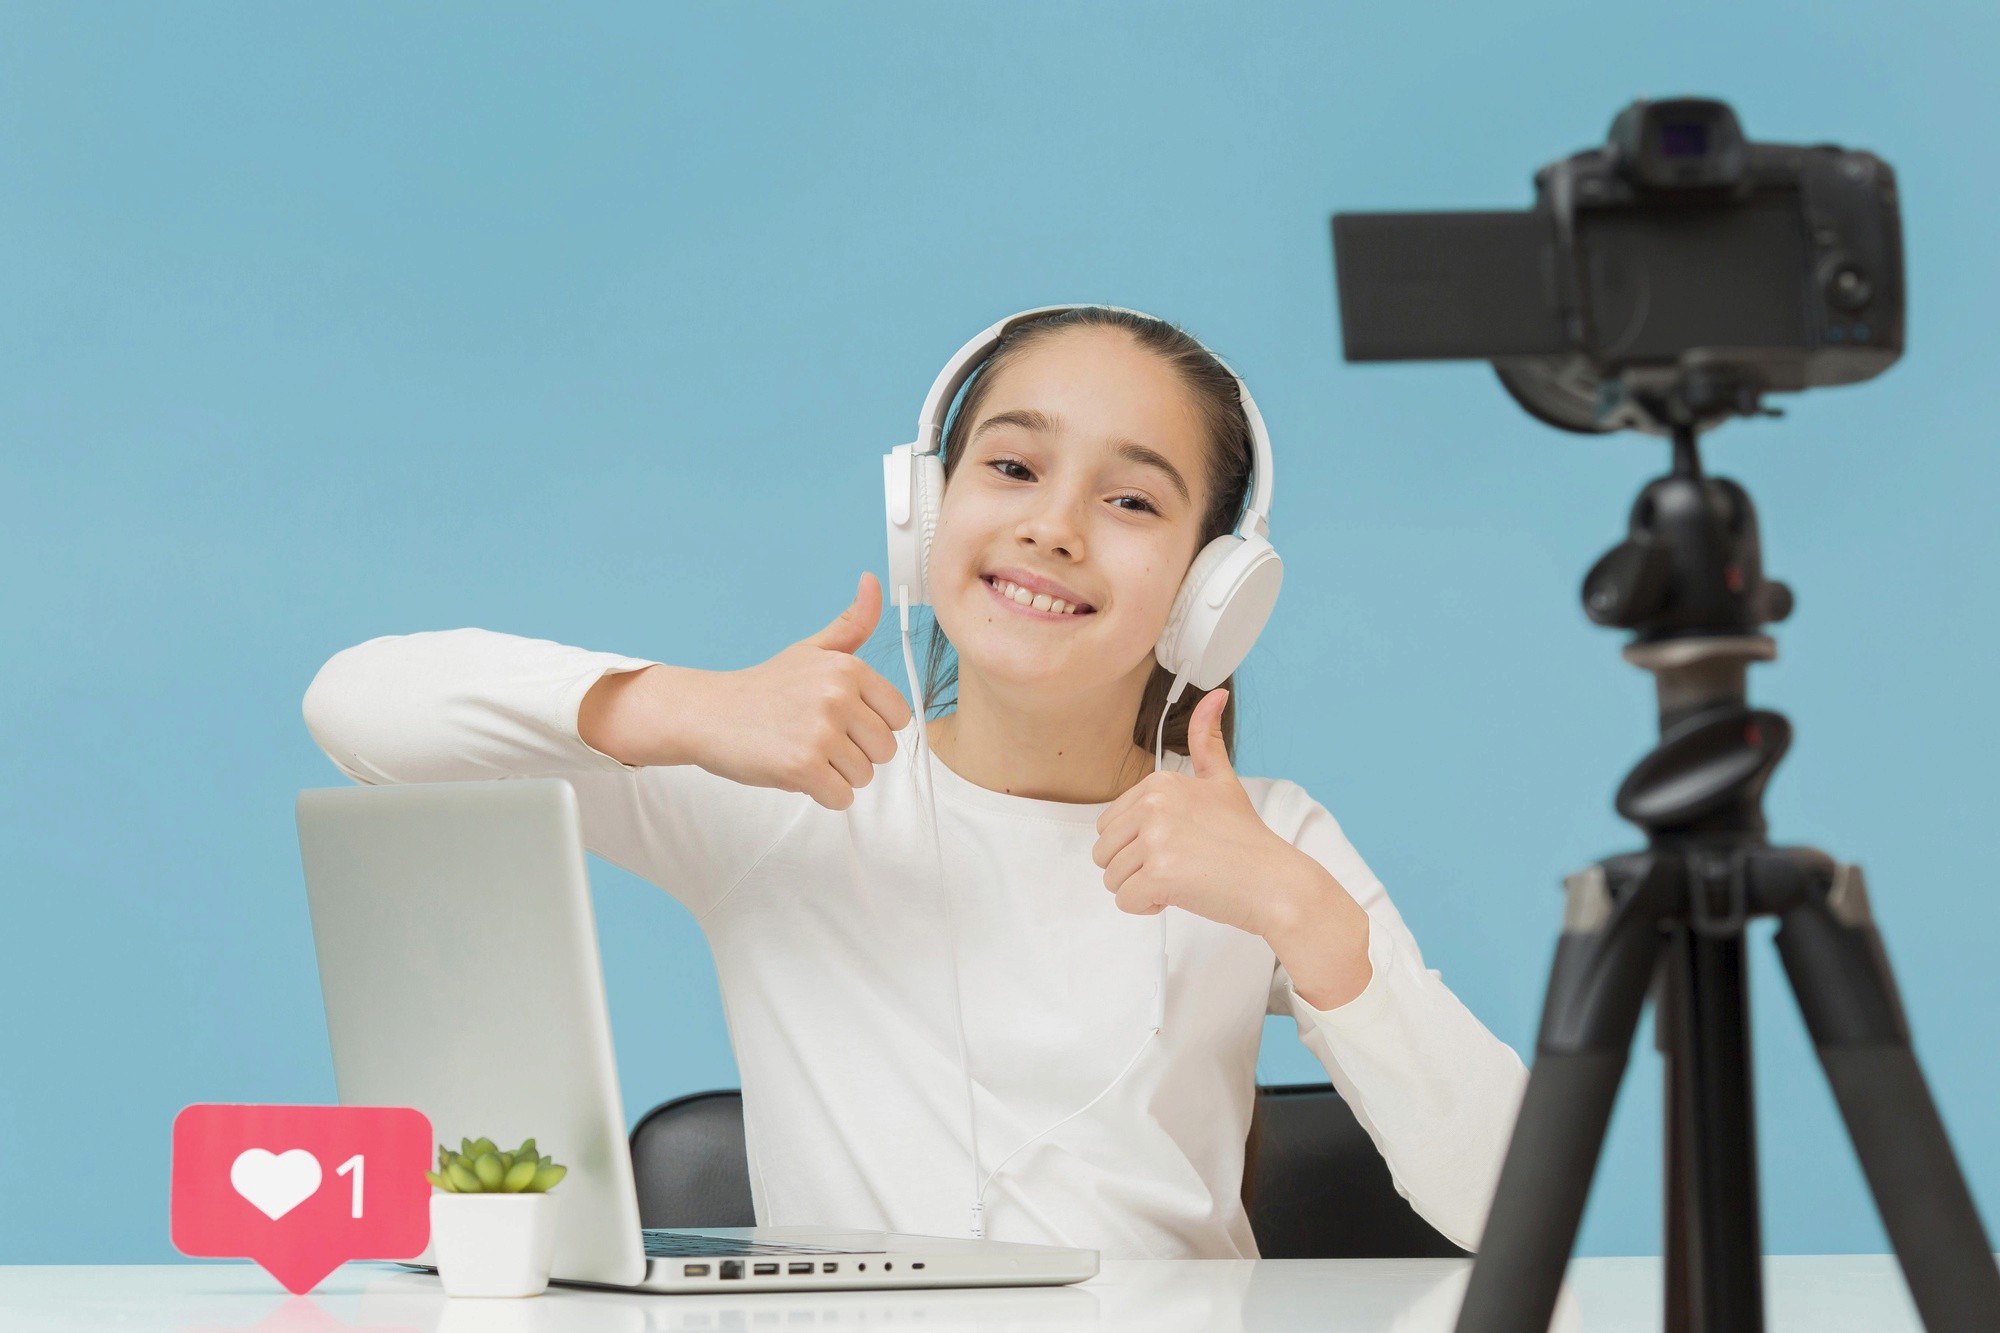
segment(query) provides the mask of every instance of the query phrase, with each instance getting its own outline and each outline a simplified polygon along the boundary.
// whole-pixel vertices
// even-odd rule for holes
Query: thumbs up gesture
[[[1092,858],[1121,911],[1151,916],[1171,905],[1256,934],[1272,935],[1289,909],[1288,889],[1305,877],[1324,877],[1318,863],[1272,831],[1258,813],[1228,759],[1219,721],[1229,692],[1219,688],[1202,697],[1191,714],[1188,733],[1193,775],[1164,770],[1149,775],[1114,801],[1099,818]]]
[[[892,758],[897,748],[893,733],[909,723],[912,711],[896,687],[854,655],[874,630],[882,609],[882,590],[872,573],[862,574],[852,603],[826,626],[755,667],[706,676],[688,705],[700,720],[695,762],[709,771],[741,783],[802,792],[829,809],[844,810],[853,804],[854,792],[872,779],[875,766]]]

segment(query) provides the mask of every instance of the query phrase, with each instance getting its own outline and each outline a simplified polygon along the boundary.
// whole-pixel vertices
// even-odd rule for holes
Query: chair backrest
[[[1430,1226],[1397,1190],[1388,1167],[1349,1107],[1329,1083],[1258,1087],[1254,1160],[1246,1163],[1250,1221],[1263,1258],[1465,1257],[1466,1253]]]
[[[755,1225],[748,1173],[740,1091],[731,1089],[690,1094],[660,1103],[640,1118],[631,1131],[630,1145],[642,1227],[710,1227]]]
[[[1396,1191],[1389,1172],[1370,1139],[1330,1084],[1259,1087],[1255,1160],[1246,1164],[1250,1220],[1262,1255],[1269,1258],[1460,1257],[1465,1253],[1429,1226]],[[649,1227],[754,1226],[739,1091],[726,1090],[693,1094],[665,1101],[642,1116],[631,1132],[631,1149],[642,1225]]]

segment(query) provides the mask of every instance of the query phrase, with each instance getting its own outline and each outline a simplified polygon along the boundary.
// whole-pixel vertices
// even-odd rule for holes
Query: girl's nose
[[[1050,494],[1033,508],[1017,526],[1017,537],[1046,551],[1076,558],[1082,551],[1081,526],[1076,517],[1076,501]]]

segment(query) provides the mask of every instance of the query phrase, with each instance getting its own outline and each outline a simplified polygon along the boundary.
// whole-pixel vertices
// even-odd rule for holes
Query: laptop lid
[[[642,1282],[646,1267],[574,792],[561,778],[308,789],[297,797],[297,821],[338,1093],[342,1105],[412,1106],[428,1116],[440,1143],[485,1136],[506,1147],[530,1136],[570,1172],[550,1196],[558,1218],[552,1277],[627,1286]]]

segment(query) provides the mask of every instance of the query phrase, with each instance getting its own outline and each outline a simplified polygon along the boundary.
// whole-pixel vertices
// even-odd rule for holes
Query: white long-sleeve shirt
[[[471,628],[374,639],[334,655],[308,688],[303,711],[313,738],[346,775],[365,784],[561,776],[575,787],[586,847],[668,891],[697,917],[712,951],[740,1075],[752,1192],[757,1222],[964,1236],[972,1197],[967,1110],[943,894],[948,892],[983,1171],[1111,1085],[1149,1033],[1162,918],[1170,961],[1164,1030],[1101,1101],[1013,1157],[984,1192],[988,1238],[1097,1248],[1107,1258],[1257,1257],[1240,1189],[1264,1015],[1289,1013],[1418,1212],[1456,1244],[1476,1248],[1527,1072],[1429,969],[1387,893],[1323,806],[1286,779],[1241,779],[1266,825],[1324,865],[1368,913],[1372,978],[1359,996],[1329,1011],[1304,1002],[1263,938],[1171,907],[1157,918],[1121,913],[1090,856],[1103,806],[1017,797],[977,786],[931,756],[944,872],[938,877],[912,722],[848,810],[830,811],[803,794],[737,784],[694,766],[628,767],[582,742],[575,722],[582,697],[606,673],[643,669],[651,661]]]

